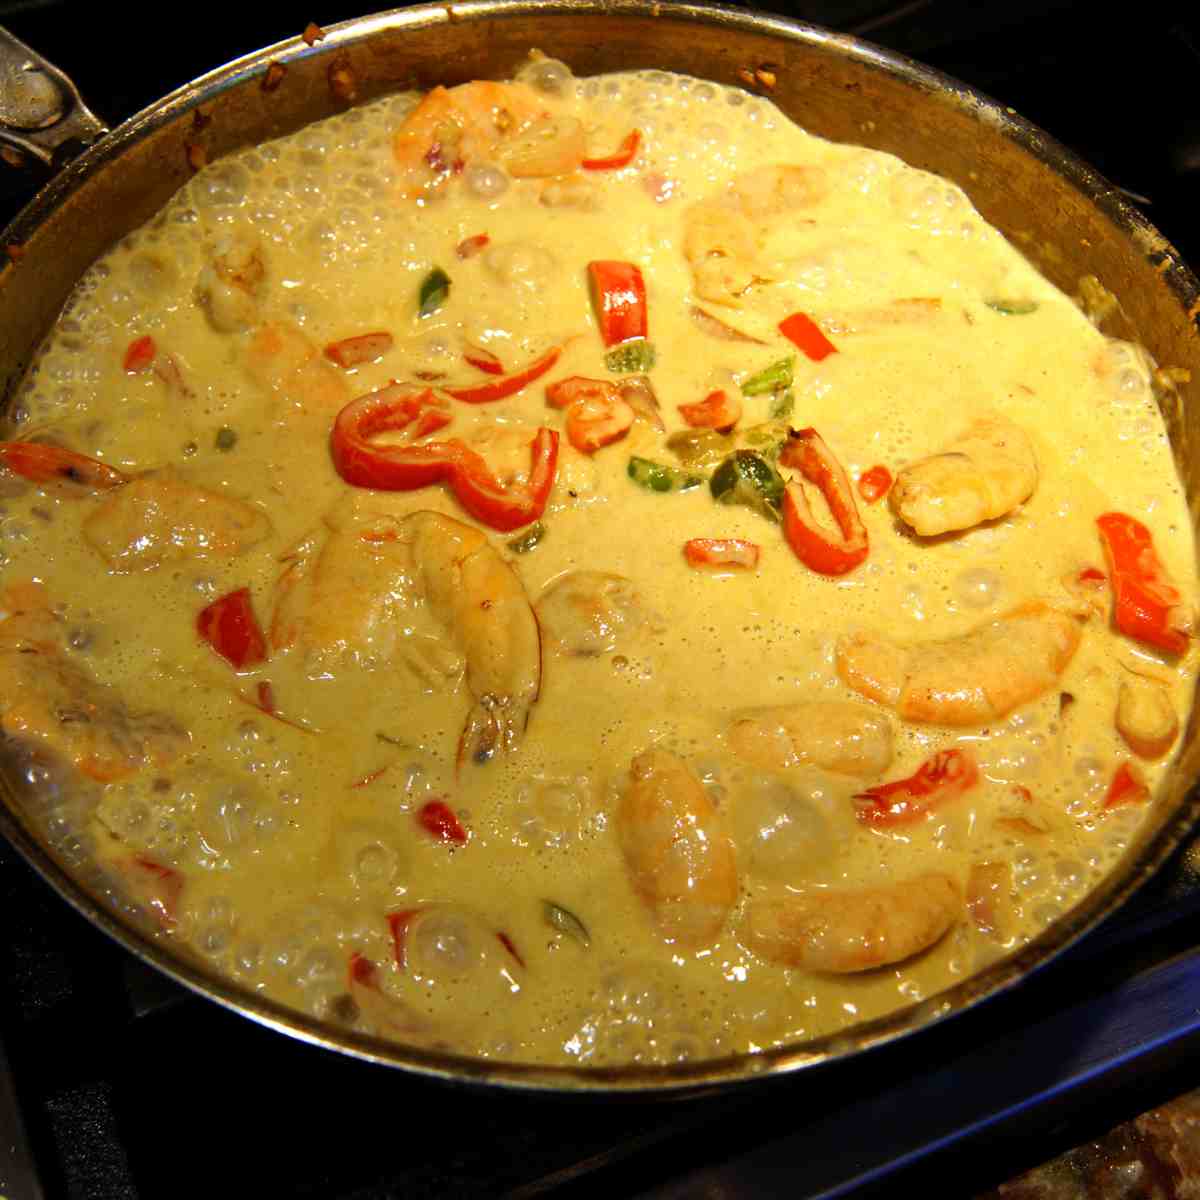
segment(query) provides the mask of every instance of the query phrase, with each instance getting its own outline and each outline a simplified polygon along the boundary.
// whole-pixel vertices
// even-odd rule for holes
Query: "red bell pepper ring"
[[[1105,810],[1126,805],[1146,803],[1150,797],[1150,792],[1140,768],[1127,760],[1119,765],[1110,784],[1104,803]]]
[[[147,369],[153,362],[157,353],[157,348],[154,338],[149,335],[145,335],[132,341],[127,348],[123,358],[123,370],[127,373],[138,373]]]
[[[559,359],[562,347],[555,347],[520,371],[484,384],[461,387],[442,387],[445,392],[456,399],[470,403],[486,403],[505,398],[518,392],[551,369]]]
[[[724,432],[733,428],[742,416],[742,406],[740,400],[722,390],[714,390],[703,401],[677,406],[682,417],[688,425],[697,428],[709,428]]]
[[[798,558],[812,570],[828,576],[844,575],[862,563],[870,553],[868,535],[857,509],[845,471],[814,428],[791,432],[779,458],[779,464],[798,468],[805,479],[819,487],[838,527],[837,534],[816,521],[803,487],[795,481],[787,483],[783,497],[784,534]]]
[[[893,483],[893,475],[885,465],[876,465],[863,473],[859,478],[857,484],[859,493],[867,503],[875,503],[887,495]]]
[[[487,374],[498,375],[504,374],[504,368],[502,362],[495,354],[483,347],[469,346],[464,352],[464,357],[467,362]]]
[[[645,339],[648,335],[646,292],[642,273],[636,265],[619,261],[593,261],[588,264],[589,285],[602,339],[606,348],[637,338]]]
[[[467,844],[468,835],[451,807],[442,800],[431,800],[418,809],[417,818],[421,826],[440,840],[458,845]]]
[[[335,468],[343,479],[355,486],[387,490],[412,490],[445,480],[452,474],[459,457],[458,443],[403,444],[382,446],[368,441],[373,435],[387,431],[407,430],[411,439],[424,436],[448,424],[451,419],[448,405],[429,388],[418,391],[400,384],[393,384],[351,401],[341,410],[335,420],[331,436],[331,451]]]
[[[65,482],[96,490],[107,490],[127,483],[127,475],[97,460],[60,447],[41,443],[16,441],[12,442],[0,442],[0,463],[16,474],[35,483],[52,483]]]
[[[461,260],[472,258],[481,252],[490,242],[490,236],[485,233],[465,238],[456,246],[455,254]]]
[[[538,520],[543,513],[555,478],[558,456],[559,434],[543,426],[538,430],[531,445],[531,468],[525,485],[506,485],[497,479],[481,456],[459,441],[446,443],[458,456],[449,480],[458,501],[467,512],[482,523],[501,532],[509,532]]]
[[[581,163],[582,168],[589,170],[606,170],[623,168],[631,162],[639,150],[642,136],[640,130],[635,128],[623,139],[618,148],[612,155],[595,158],[584,158]]]
[[[684,551],[686,562],[693,567],[730,567],[742,569],[755,569],[759,563],[761,552],[759,545],[747,540],[735,538],[720,539],[698,538],[685,542]]]
[[[1117,628],[1128,636],[1177,655],[1186,651],[1190,634],[1190,618],[1181,594],[1172,582],[1154,550],[1151,533],[1145,525],[1125,513],[1109,512],[1096,518],[1109,571],[1109,577],[1114,597],[1114,618]]]
[[[956,798],[975,785],[981,776],[978,767],[970,753],[959,749],[938,752],[908,778],[874,786],[854,796],[856,817],[861,824],[885,827],[913,822],[947,801]]]
[[[812,361],[820,361],[837,351],[837,347],[828,339],[820,328],[812,319],[802,312],[796,312],[780,323],[778,327],[781,333],[792,342]]]
[[[326,345],[323,352],[325,357],[338,366],[347,369],[378,359],[394,347],[394,338],[388,331],[378,331],[351,337]]]
[[[200,611],[196,622],[197,630],[201,638],[238,671],[250,669],[266,661],[267,655],[266,640],[254,614],[249,588],[241,588],[220,598]]]

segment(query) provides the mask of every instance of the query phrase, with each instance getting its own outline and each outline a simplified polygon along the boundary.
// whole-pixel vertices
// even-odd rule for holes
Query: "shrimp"
[[[771,270],[760,259],[771,226],[781,218],[818,203],[827,191],[823,174],[818,168],[803,166],[771,165],[737,176],[725,194],[694,204],[684,216],[683,253],[692,271],[694,291],[699,298],[728,307],[741,307],[743,295],[756,283],[771,282]]]
[[[901,468],[889,495],[889,502],[896,515],[919,535],[927,537],[968,529],[985,521],[997,519],[1013,511],[1033,494],[1039,478],[1036,456],[1029,438],[1019,427],[1002,417],[979,418],[941,452]]]
[[[465,669],[467,687],[474,699],[459,742],[459,754],[484,763],[500,750],[513,750],[523,733],[540,689],[541,653],[536,619],[519,577],[476,528],[427,510],[403,516],[339,509],[326,518],[327,532],[303,542],[279,581],[270,639],[277,651],[300,647],[319,663],[349,655],[368,668],[398,660],[441,683]]]
[[[1040,601],[1031,601],[961,636],[902,648],[874,636],[858,634],[841,637],[836,648],[837,669],[843,680],[855,691],[893,709],[905,720],[953,726],[982,724],[1002,717],[1053,687],[1076,652],[1081,630],[1079,617]]]
[[[228,239],[220,244],[210,263],[202,269],[197,279],[196,296],[214,329],[220,333],[244,332],[260,321],[259,305],[266,272],[260,242],[242,237]]]
[[[44,586],[32,582],[9,587],[0,599],[0,730],[11,736],[48,749],[91,779],[108,782],[125,776],[146,765],[166,766],[183,752],[189,740],[187,733],[165,714],[132,714],[113,689],[100,683],[65,655],[61,618],[54,613]]]
[[[893,758],[892,731],[889,721],[861,705],[835,701],[808,701],[794,704],[760,709],[740,715],[731,722],[727,734],[730,746],[738,756],[758,767],[778,769],[808,764],[837,773],[863,777],[880,775],[888,768]]]
[[[1115,725],[1119,734],[1132,751],[1142,758],[1157,759],[1166,755],[1178,736],[1180,725],[1167,689],[1157,682],[1130,672],[1120,683],[1115,714]]]
[[[947,874],[935,872],[888,884],[840,890],[814,890],[781,896],[760,896],[748,902],[741,928],[744,943],[755,953],[773,963],[824,973],[842,974],[863,971],[908,959],[935,944],[963,916],[964,904],[959,882]]]
[[[651,749],[632,761],[630,782],[623,795],[616,816],[617,835],[634,890],[652,912],[662,937],[688,947],[702,947],[717,938],[738,897],[738,882],[733,845],[704,786],[681,759],[664,750]]]
[[[474,81],[449,89],[438,85],[423,97],[393,136],[393,155],[404,184],[404,195],[416,196],[440,187],[472,161],[500,159],[514,177],[545,177],[568,173],[579,166],[586,152],[583,126],[573,119],[556,120],[545,113],[545,98],[525,83]]]
[[[322,356],[318,347],[295,324],[279,321],[268,321],[254,329],[245,351],[244,363],[249,376],[265,390],[281,395],[297,409],[322,418],[337,413],[351,398],[350,390],[343,376]]]
[[[192,559],[236,557],[268,537],[273,527],[266,515],[248,503],[165,474],[139,477],[112,492],[83,523],[84,538],[116,571],[151,570],[164,563]]]
[[[621,575],[581,569],[563,576],[544,592],[535,605],[542,632],[548,643],[570,655],[593,656],[614,651],[626,646],[630,638],[648,623],[649,618],[643,603],[632,582]]]

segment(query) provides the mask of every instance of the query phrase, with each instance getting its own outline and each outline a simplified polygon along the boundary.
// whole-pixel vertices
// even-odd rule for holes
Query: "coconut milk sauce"
[[[391,141],[415,101],[409,96],[370,106],[204,168],[152,224],[127,239],[86,275],[18,397],[19,438],[39,433],[128,472],[156,471],[247,502],[270,521],[270,534],[233,558],[179,552],[151,569],[112,570],[83,532],[99,501],[14,485],[3,503],[3,584],[39,578],[74,640],[63,652],[137,712],[167,713],[191,738],[172,764],[78,787],[69,830],[104,862],[139,853],[178,872],[184,882],[169,930],[243,983],[325,1017],[497,1057],[580,1062],[663,1061],[741,1051],[829,1032],[931,994],[1032,935],[1079,898],[1118,858],[1140,816],[1136,806],[1102,811],[1110,777],[1129,753],[1112,726],[1122,663],[1160,674],[1183,718],[1193,662],[1171,667],[1092,616],[1059,685],[995,723],[961,730],[898,721],[889,780],[910,774],[939,749],[970,748],[983,782],[921,822],[884,829],[860,826],[850,798],[863,782],[797,764],[766,773],[733,755],[726,736],[733,713],[820,698],[866,704],[837,675],[837,636],[865,630],[904,644],[959,635],[1029,599],[1064,597],[1060,579],[1103,560],[1094,518],[1115,509],[1143,520],[1175,581],[1196,576],[1185,506],[1141,354],[1104,337],[980,218],[959,188],[883,154],[811,138],[762,100],[700,81],[653,73],[578,81],[542,102],[583,122],[590,153],[606,153],[637,127],[642,147],[628,169],[591,172],[565,197],[544,180],[467,171],[437,195],[409,195]],[[492,351],[509,370],[563,344],[554,373],[498,404],[455,405],[453,430],[519,478],[536,427],[562,428],[543,386],[559,376],[606,377],[584,267],[596,258],[636,262],[646,278],[654,384],[668,433],[684,427],[676,407],[736,385],[793,350],[774,330],[793,311],[828,314],[838,352],[817,363],[796,352],[793,424],[816,427],[852,477],[935,453],[978,416],[1000,413],[1030,433],[1040,466],[1036,492],[1013,515],[940,540],[907,537],[887,505],[858,503],[872,543],[866,564],[837,580],[806,570],[773,524],[746,508],[715,505],[706,487],[660,495],[628,479],[631,454],[670,463],[662,435],[644,422],[588,458],[564,444],[541,543],[520,556],[487,531],[534,601],[571,571],[608,571],[633,581],[640,618],[615,649],[582,658],[545,648],[539,697],[518,750],[457,770],[457,741],[470,704],[460,652],[402,587],[391,610],[403,632],[317,658],[296,646],[239,676],[195,635],[198,610],[245,586],[269,627],[284,573],[337,527],[429,510],[468,520],[448,489],[388,492],[348,488],[329,462],[329,427],[344,402],[418,370],[463,379],[463,342]],[[735,845],[741,893],[868,886],[939,870],[965,880],[972,863],[1010,863],[1013,924],[1000,939],[962,919],[925,955],[863,974],[830,976],[766,963],[742,943],[736,918],[700,950],[664,943],[629,880],[613,825],[632,759],[653,744],[681,755],[705,784]],[[768,344],[717,341],[688,315],[694,282],[683,248],[688,207],[775,163],[809,167],[825,189],[803,212],[765,221],[762,257],[776,273],[741,310],[708,309]],[[266,269],[260,309],[243,329],[214,327],[219,299],[197,300],[215,256],[256,245]],[[687,566],[680,548],[692,537],[742,537],[763,547],[756,571],[709,572]],[[301,359],[326,343],[378,328],[394,334],[393,350],[348,372]],[[437,797],[451,804],[470,837],[454,848],[428,834],[415,814]],[[388,1009],[345,1003],[349,958],[372,961]],[[148,333],[174,360],[176,375],[123,370],[126,346]],[[413,922],[408,963],[399,966],[387,916],[426,909],[442,924]],[[445,307],[418,318],[418,288],[435,265],[452,280]],[[863,320],[900,298],[938,298],[937,309],[898,323]],[[295,333],[287,373],[261,347],[264,322]],[[766,422],[771,396],[745,397],[742,427]],[[588,939],[547,920],[547,900],[582,921]],[[249,704],[266,680],[284,724]],[[455,247],[486,231],[488,248],[462,260]],[[996,299],[1036,306],[1025,313],[996,312]],[[1171,758],[1143,765],[1153,788]]]

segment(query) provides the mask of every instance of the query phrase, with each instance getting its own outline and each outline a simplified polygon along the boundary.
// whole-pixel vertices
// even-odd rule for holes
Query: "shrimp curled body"
[[[1080,622],[1074,615],[1040,601],[1032,601],[959,637],[903,647],[870,635],[850,635],[840,639],[836,650],[837,668],[843,680],[855,691],[890,708],[907,721],[955,726],[980,725],[1004,716],[1052,688],[1072,658],[1080,640]]]
[[[962,435],[941,452],[905,466],[897,475],[888,500],[897,516],[919,535],[927,537],[969,529],[981,523],[1007,515],[1031,496],[1038,483],[1038,467],[1033,447],[1027,435],[1013,423],[1003,418],[988,418],[975,421]]]
[[[732,843],[705,788],[683,761],[667,751],[652,749],[633,759],[630,783],[621,800],[616,817],[617,834],[633,888],[652,911],[662,937],[690,948],[710,944],[719,934],[738,896],[738,883]]]
[[[932,873],[890,884],[840,890],[817,890],[771,898],[761,897],[748,903],[742,927],[743,939],[752,951],[771,962],[813,971],[839,974],[863,971],[907,959],[935,944],[960,918],[964,908],[961,888],[954,879],[944,873]]]
[[[865,777],[881,775],[890,766],[893,755],[893,734],[887,719],[861,704],[832,701],[804,701],[794,704],[760,709],[738,715],[730,724],[727,735],[731,747],[741,759],[767,769],[780,769],[805,764],[842,774]]]

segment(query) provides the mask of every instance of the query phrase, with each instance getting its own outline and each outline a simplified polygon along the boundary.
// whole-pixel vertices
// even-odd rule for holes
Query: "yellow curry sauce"
[[[1104,337],[977,214],[958,187],[884,154],[811,138],[760,97],[659,72],[574,81],[560,64],[536,59],[515,85],[482,85],[376,103],[204,168],[159,215],[88,271],[15,400],[7,438],[61,447],[112,467],[41,480],[10,450],[1,503],[0,721],[40,792],[31,801],[56,847],[104,863],[108,886],[157,912],[163,937],[186,943],[238,982],[331,1021],[477,1055],[555,1063],[667,1062],[756,1049],[831,1032],[935,993],[1031,937],[1079,899],[1118,859],[1150,800],[1112,790],[1123,764],[1134,763],[1151,792],[1170,764],[1195,662],[1117,630],[1097,517],[1115,511],[1141,521],[1189,610],[1195,572],[1190,525],[1142,353]],[[330,433],[345,406],[396,381],[400,399],[430,394],[445,424],[417,441],[466,445],[519,498],[539,428],[559,434],[555,478],[538,525],[499,529],[469,515],[450,480],[406,491],[351,485],[335,470]],[[802,563],[780,514],[799,488],[828,534],[832,515],[789,430],[815,429],[844,472],[870,551],[840,575]],[[634,264],[645,282],[646,339],[607,362],[588,264]],[[212,605],[244,588],[262,633],[264,661],[238,669],[218,652]],[[683,550],[694,539],[741,539],[759,549],[756,565],[693,565]],[[720,392],[740,413],[731,433],[691,428],[679,410]],[[510,395],[471,402],[446,390],[491,388],[557,350],[552,367]],[[581,453],[566,434],[569,421],[613,417],[612,440]],[[594,380],[591,411],[550,405],[558,382]],[[864,497],[858,481],[876,465],[900,479],[889,499]],[[737,452],[753,468],[737,494],[711,482]],[[412,445],[412,428],[366,434],[371,447]],[[1113,721],[1123,686],[1127,731]]]

